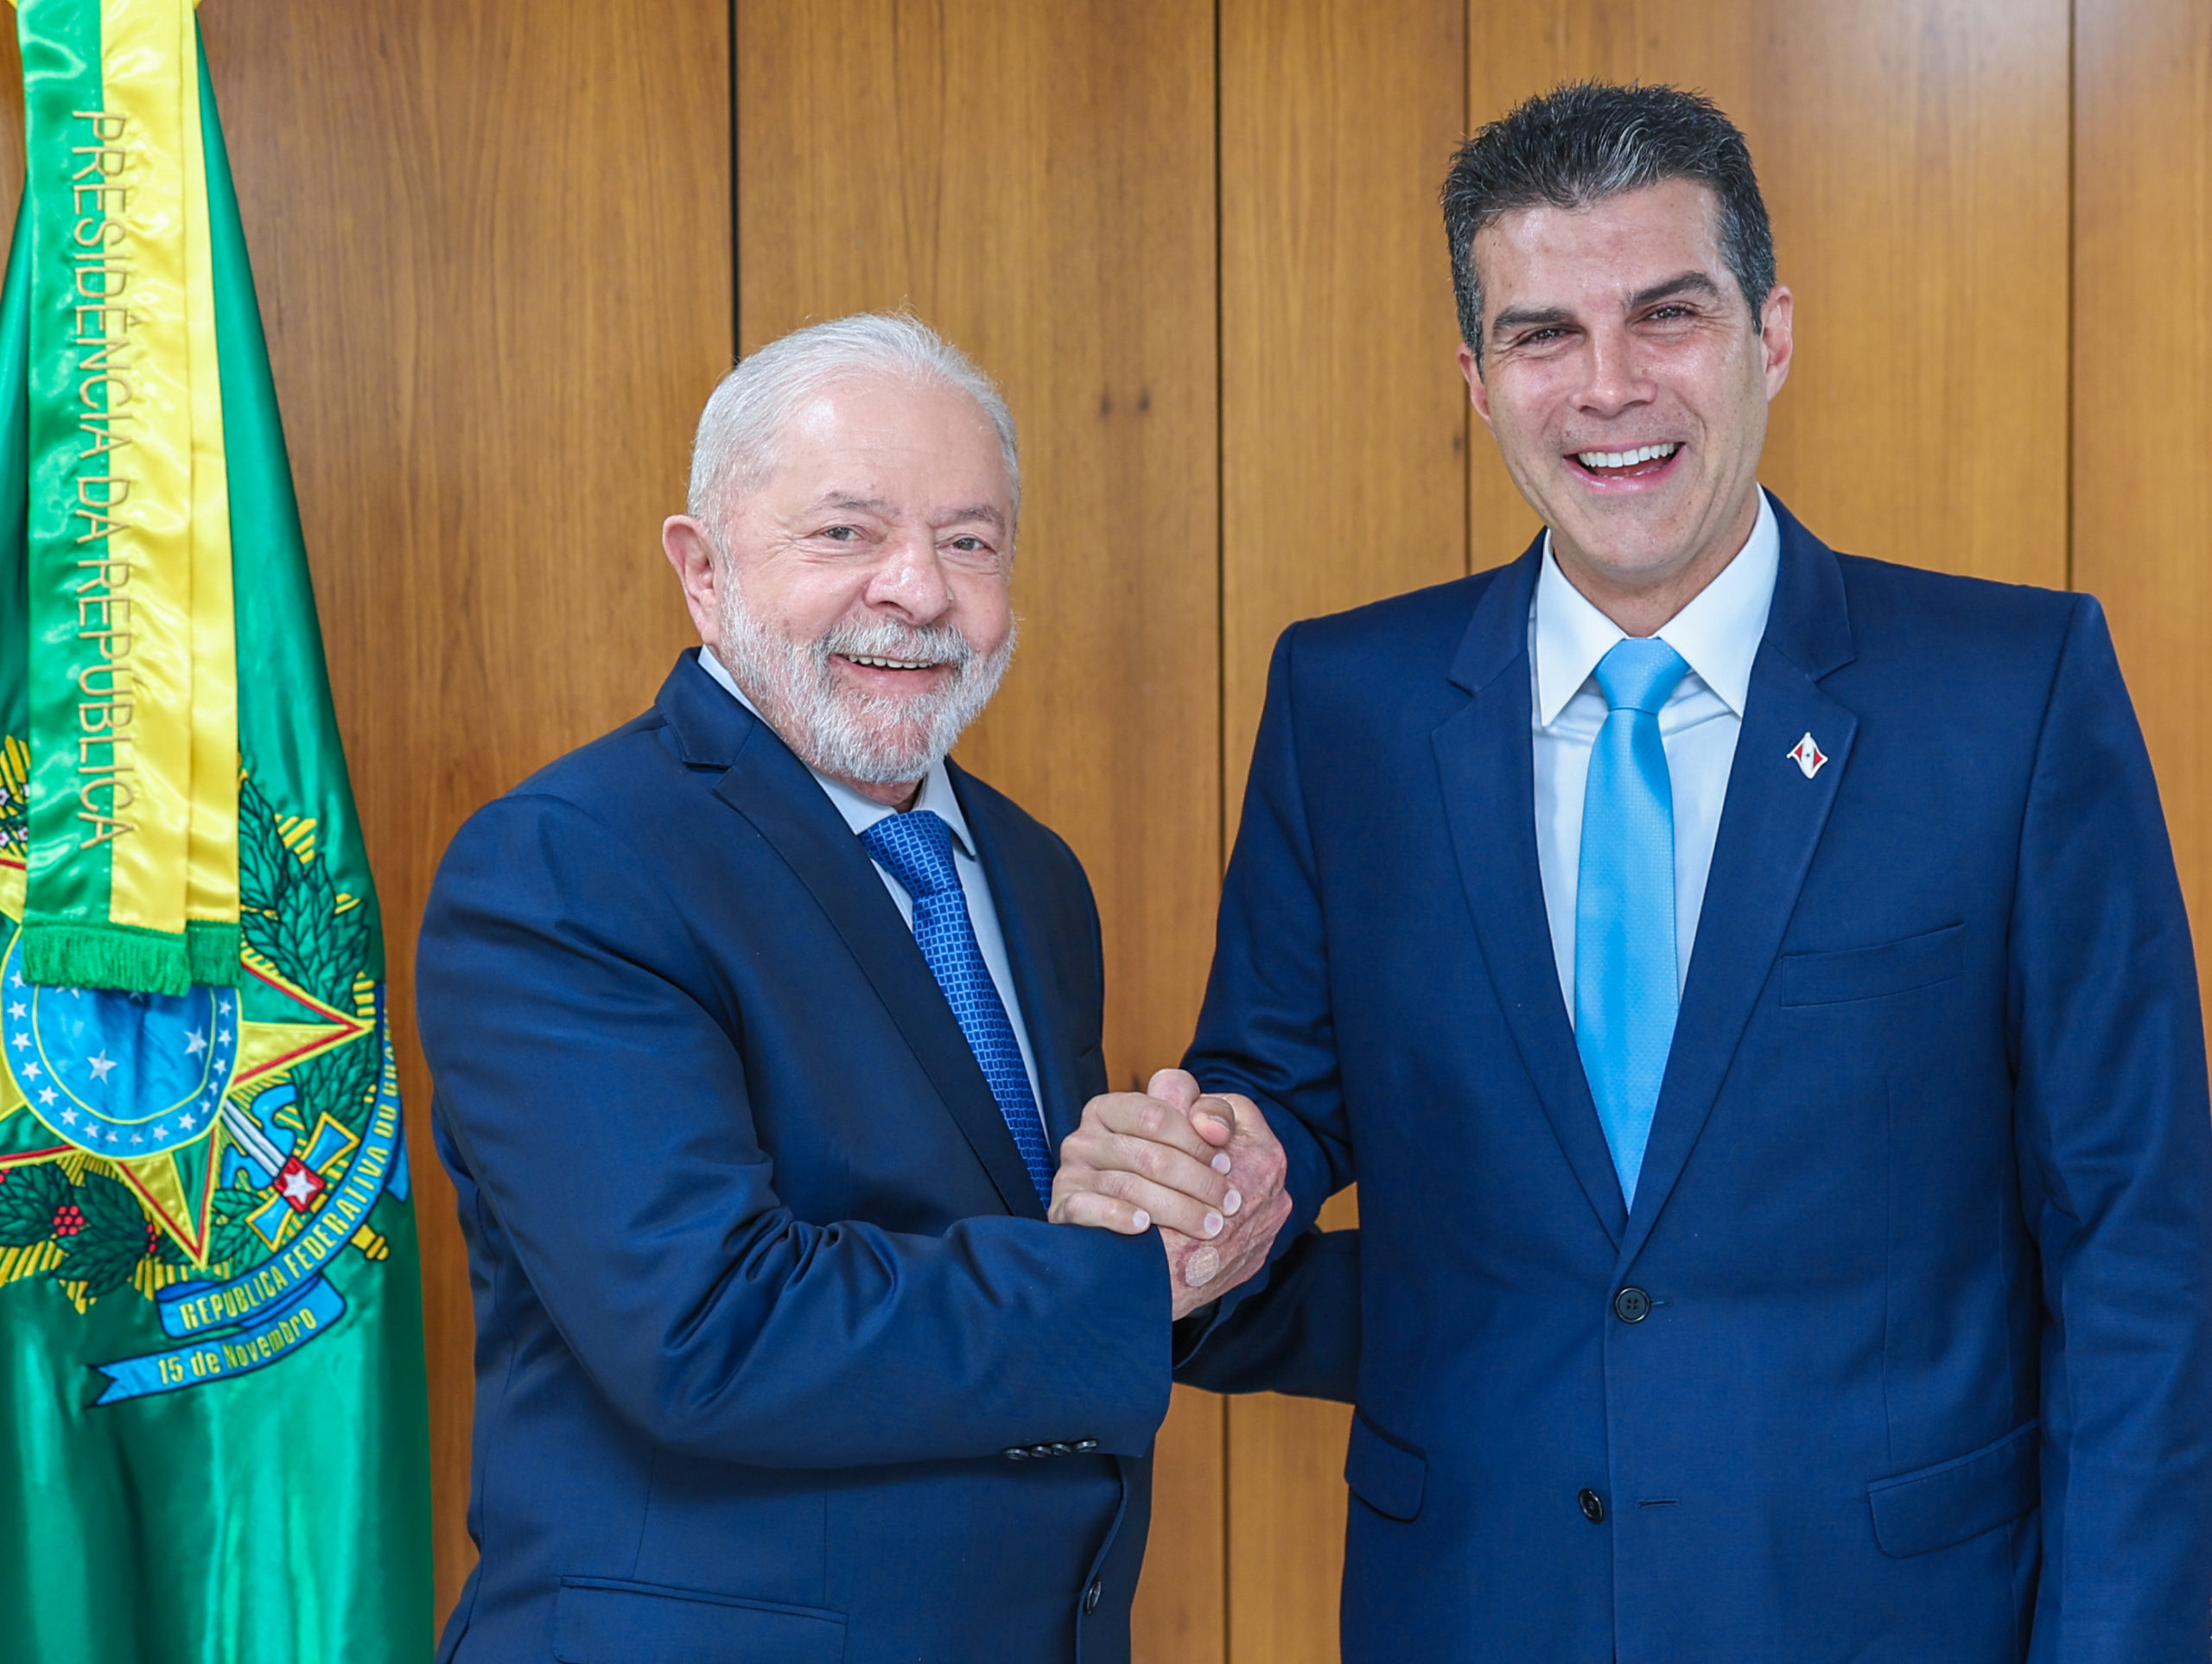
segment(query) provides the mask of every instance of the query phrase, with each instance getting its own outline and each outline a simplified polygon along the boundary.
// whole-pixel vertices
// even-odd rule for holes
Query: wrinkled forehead
[[[1682,272],[1700,272],[1718,283],[1728,274],[1719,240],[1719,202],[1713,190],[1699,181],[1678,177],[1567,207],[1544,202],[1503,213],[1475,234],[1471,251],[1487,314],[1523,306],[1556,307],[1621,302]]]
[[[810,390],[795,402],[778,429],[773,463],[761,484],[784,497],[866,504],[877,512],[940,515],[950,508],[983,503],[1001,522],[1012,519],[1012,489],[998,429],[983,407],[965,391],[926,378],[887,375],[848,377]]]

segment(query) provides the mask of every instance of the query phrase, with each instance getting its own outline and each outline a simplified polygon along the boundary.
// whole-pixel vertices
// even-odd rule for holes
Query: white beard
[[[771,726],[809,766],[834,777],[863,784],[897,784],[921,779],[943,759],[994,695],[1014,651],[1015,631],[988,657],[979,657],[965,637],[950,626],[906,626],[887,619],[872,624],[842,622],[813,642],[802,644],[766,628],[753,615],[725,570],[718,657]],[[839,687],[830,664],[833,656],[867,656],[939,663],[954,666],[955,675],[926,694],[899,698],[860,693]]]

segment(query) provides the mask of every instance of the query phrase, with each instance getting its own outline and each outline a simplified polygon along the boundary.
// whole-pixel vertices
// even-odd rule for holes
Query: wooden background
[[[1015,671],[963,757],[1064,831],[1088,863],[1106,917],[1111,1066],[1127,1080],[1178,1054],[1194,1010],[1271,640],[1290,619],[1498,562],[1533,527],[1465,407],[1434,194],[1458,137],[1533,91],[1584,74],[1705,87],[1749,132],[1798,305],[1798,365],[1777,409],[1764,477],[1828,541],[1853,551],[2102,595],[2150,737],[2193,907],[2212,881],[2212,12],[2201,0],[773,0],[210,1],[202,12],[289,430],[339,706],[389,926],[426,1263],[442,1614],[463,1578],[471,1318],[452,1201],[427,1139],[429,1088],[409,1026],[412,937],[435,859],[461,816],[533,768],[640,709],[689,636],[656,528],[680,500],[691,422],[735,346],[859,307],[912,305],[1001,378],[1022,426],[1028,493],[1015,592],[1026,632]],[[1159,1510],[1137,1623],[1146,1664],[1299,1664],[1333,1659],[1344,1412],[1304,1403],[1180,1394],[1160,1445]]]

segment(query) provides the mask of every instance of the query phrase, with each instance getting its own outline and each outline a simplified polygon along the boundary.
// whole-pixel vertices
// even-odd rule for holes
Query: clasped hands
[[[1158,1225],[1170,1268],[1173,1318],[1179,1319],[1242,1284],[1261,1268],[1292,1204],[1284,1184],[1287,1158],[1255,1104],[1240,1095],[1205,1095],[1189,1073],[1171,1068],[1155,1072],[1144,1092],[1105,1094],[1088,1102],[1079,1128],[1063,1142],[1048,1218],[1136,1235]]]

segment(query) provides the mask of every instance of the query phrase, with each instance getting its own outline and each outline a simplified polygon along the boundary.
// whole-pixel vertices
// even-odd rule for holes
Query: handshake
[[[1239,1095],[1203,1095],[1195,1078],[1179,1069],[1156,1071],[1144,1093],[1103,1094],[1087,1103],[1079,1128],[1064,1141],[1049,1212],[1051,1221],[1139,1235],[1157,1224],[1169,1263],[1174,1318],[1178,1320],[1241,1285],[1262,1267],[1292,1205],[1284,1184],[1287,1158],[1253,1102]]]

